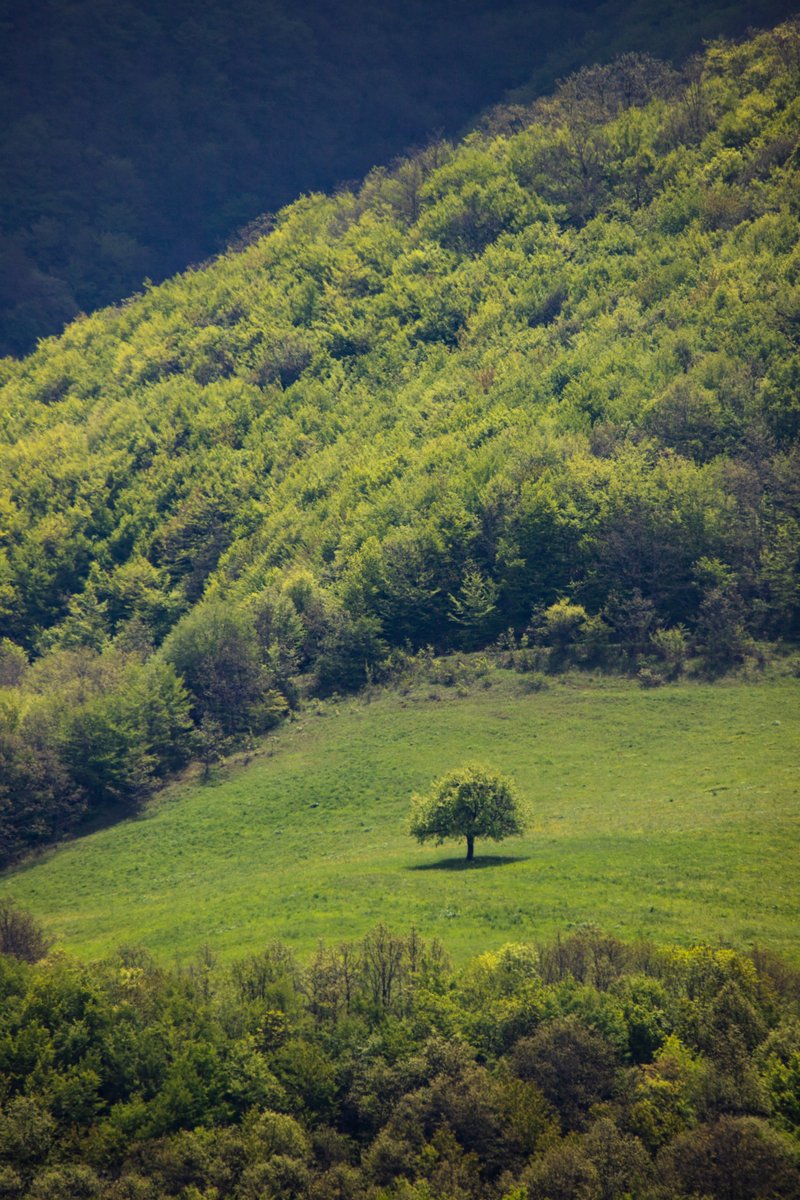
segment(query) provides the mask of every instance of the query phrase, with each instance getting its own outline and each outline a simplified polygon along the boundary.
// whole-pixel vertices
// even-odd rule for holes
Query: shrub
[[[688,649],[687,632],[680,626],[670,628],[659,628],[651,636],[651,643],[665,677],[669,680],[676,679],[684,672]]]

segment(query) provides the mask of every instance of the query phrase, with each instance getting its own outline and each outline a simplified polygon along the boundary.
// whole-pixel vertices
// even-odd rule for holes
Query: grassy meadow
[[[690,942],[705,938],[745,948],[755,941],[798,960],[799,682],[788,678],[712,685],[684,683],[647,691],[625,680],[573,678],[527,693],[521,678],[497,671],[467,692],[430,685],[310,708],[260,745],[254,754],[218,769],[211,781],[189,780],[165,790],[141,816],[63,845],[1,877],[0,891],[39,916],[67,951],[98,957],[125,943],[142,943],[164,960],[187,958],[205,943],[224,959],[257,949],[268,939],[280,937],[304,953],[319,940],[357,936],[380,920],[441,937],[457,959],[507,941],[544,937],[590,920],[621,936]],[[436,776],[473,758],[513,774],[530,808],[530,829],[525,839],[476,844],[476,863],[466,869],[461,843],[420,847],[403,832],[409,796]]]

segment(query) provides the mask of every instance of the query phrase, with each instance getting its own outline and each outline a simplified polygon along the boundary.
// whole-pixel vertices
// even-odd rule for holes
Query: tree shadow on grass
[[[527,856],[486,856],[475,856],[472,861],[467,861],[465,857],[451,858],[411,865],[406,868],[412,871],[431,871],[436,870],[451,871],[481,869],[501,866],[529,860]]]

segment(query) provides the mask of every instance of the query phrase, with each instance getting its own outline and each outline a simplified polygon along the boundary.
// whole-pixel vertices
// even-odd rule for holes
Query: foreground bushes
[[[359,943],[321,947],[304,966],[280,943],[225,969],[206,950],[184,969],[166,971],[140,950],[129,949],[92,970],[57,955],[32,966],[11,957],[0,958],[2,1107],[0,1111],[0,1183],[6,1196],[153,1200],[231,1198],[474,1200],[609,1200],[628,1195],[655,1200],[694,1196],[760,1200],[795,1196],[800,1188],[800,1057],[797,973],[761,954],[758,962],[727,950],[632,947],[588,928],[550,946],[510,945],[453,972],[440,945],[378,928]]]

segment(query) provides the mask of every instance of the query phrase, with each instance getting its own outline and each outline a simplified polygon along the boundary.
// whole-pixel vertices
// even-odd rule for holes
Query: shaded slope
[[[220,249],[241,225],[311,189],[332,187],[444,129],[449,135],[472,120],[476,112],[535,71],[534,95],[550,89],[555,79],[584,63],[633,48],[675,58],[700,48],[702,37],[743,33],[747,24],[768,25],[792,11],[786,0],[761,0],[747,5],[655,3],[554,3],[544,0],[459,0],[411,0],[400,7],[355,0],[204,3],[94,0],[6,0],[0,12],[0,192],[0,353],[23,353],[78,313],[121,298],[148,277],[159,279]]]

